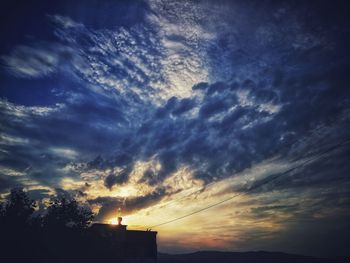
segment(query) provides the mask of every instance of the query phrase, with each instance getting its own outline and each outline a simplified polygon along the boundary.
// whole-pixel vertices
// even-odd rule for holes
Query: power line
[[[173,203],[177,202],[186,198],[194,194],[199,193],[203,191],[207,188],[213,184],[217,183],[217,181],[214,181],[197,190],[190,192],[190,193],[175,199],[169,201],[164,203],[157,204],[152,208],[159,207],[163,207],[161,208],[168,206]],[[299,143],[303,140],[297,138],[288,144],[292,147],[298,143]],[[311,131],[312,135],[313,134],[324,128],[324,126],[320,126]],[[339,121],[339,119],[334,119],[328,126],[330,127],[335,123]]]
[[[336,145],[328,149],[321,153],[317,156],[308,160],[303,163],[292,168],[282,173],[279,173],[272,177],[269,177],[270,180],[262,180],[261,182],[254,185],[251,188],[244,192],[243,191],[228,198],[208,206],[195,211],[177,218],[158,224],[157,224],[147,228],[150,229],[168,224],[188,217],[201,212],[212,208],[235,198],[238,196],[243,195],[262,186],[263,185],[271,182],[284,175],[302,167],[309,163],[317,160],[320,159],[326,154],[340,147],[345,145],[350,142],[349,138]]]

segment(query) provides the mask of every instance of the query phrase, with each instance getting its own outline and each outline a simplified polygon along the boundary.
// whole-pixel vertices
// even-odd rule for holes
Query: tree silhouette
[[[32,215],[35,210],[36,205],[34,201],[30,199],[25,191],[21,188],[12,189],[5,202],[1,204],[0,221],[0,245],[2,253],[0,262],[24,262],[22,256],[25,255],[27,260],[29,259],[33,248],[30,244],[32,244],[31,234],[29,222]]]
[[[50,205],[47,209],[47,213],[43,218],[43,225],[48,228],[55,229],[65,228],[68,227],[74,229],[83,229],[88,227],[92,221],[93,217],[93,213],[91,212],[90,208],[79,205],[75,199],[69,200],[65,198],[57,199],[52,201]]]
[[[35,210],[36,205],[34,201],[29,198],[23,188],[15,188],[11,190],[6,202],[1,205],[0,222],[1,226],[6,227],[14,226],[15,228],[24,227],[28,222],[28,220]]]
[[[81,231],[89,226],[93,218],[93,214],[89,208],[79,204],[77,200],[73,199],[58,198],[53,200],[48,207],[44,210],[37,211],[37,217],[33,216],[36,206],[34,201],[30,200],[25,191],[21,188],[12,189],[5,202],[0,203],[0,262],[50,262],[54,263],[63,262],[96,262],[97,260],[91,261],[91,254],[86,252],[86,248],[92,246],[94,239],[89,236],[87,231]]]

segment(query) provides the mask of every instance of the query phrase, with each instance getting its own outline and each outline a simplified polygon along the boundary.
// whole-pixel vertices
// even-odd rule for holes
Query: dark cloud
[[[228,105],[221,99],[216,99],[218,100],[213,100],[209,102],[207,102],[201,107],[200,111],[200,115],[205,118],[207,118],[213,115],[221,112],[226,110],[228,107]]]
[[[331,70],[326,73],[320,72],[318,78],[305,82],[303,75],[291,85],[290,81],[284,82],[283,74],[280,70],[276,77],[283,88],[279,89],[262,84],[258,87],[252,80],[245,80],[241,82],[207,84],[207,92],[202,91],[203,99],[180,99],[173,97],[162,106],[154,109],[154,115],[146,116],[139,129],[123,138],[124,144],[123,151],[128,152],[127,157],[115,158],[103,161],[105,166],[107,162],[114,165],[130,165],[136,160],[142,159],[146,160],[156,155],[161,163],[161,171],[149,181],[153,183],[156,177],[160,182],[182,165],[189,165],[194,171],[196,176],[206,181],[210,181],[213,177],[225,177],[249,167],[253,164],[276,155],[284,155],[296,158],[297,153],[301,159],[303,151],[310,145],[303,143],[303,138],[310,135],[311,131],[322,125],[327,129],[332,129],[332,140],[336,141],[347,137],[346,112],[347,91],[330,96],[331,82],[335,74],[342,74]],[[107,180],[108,187],[115,182],[121,183],[127,181],[127,173],[120,178],[114,175],[110,175]],[[195,108],[199,108],[199,114],[195,114],[191,117],[183,117],[179,115],[190,111]],[[216,120],[208,118],[217,114]],[[151,173],[147,173],[144,179],[149,178]],[[330,122],[331,118],[339,122]],[[322,148],[322,144],[313,149]],[[325,103],[326,96],[329,102]],[[308,94],[312,95],[311,99]]]
[[[209,87],[208,83],[204,82],[200,82],[202,83],[195,84],[192,88],[192,90],[204,90],[208,88]]]
[[[195,101],[190,99],[183,99],[181,100],[180,100],[172,112],[173,115],[180,115],[192,109],[195,105]]]
[[[20,187],[23,185],[14,178],[5,174],[1,173],[0,174],[0,191],[4,192],[8,192],[13,188]]]
[[[129,173],[130,173],[131,169],[126,169],[117,174],[112,173],[108,175],[105,179],[104,183],[107,188],[111,189],[114,185],[118,184],[122,184],[127,182]]]
[[[121,187],[128,182],[131,173],[137,162],[160,161],[159,169],[147,168],[139,182],[155,187],[180,168],[188,167],[196,178],[208,183],[233,176],[247,168],[273,157],[284,163],[306,160],[317,156],[326,149],[349,138],[350,77],[349,73],[349,24],[343,4],[282,2],[241,1],[216,3],[208,1],[192,3],[201,7],[190,10],[192,19],[178,11],[174,13],[165,0],[158,15],[147,3],[138,4],[122,2],[117,4],[108,1],[100,5],[92,1],[81,13],[74,4],[66,4],[74,10],[70,12],[50,12],[45,21],[51,21],[50,38],[37,43],[33,40],[15,46],[1,55],[4,66],[1,71],[0,131],[1,141],[0,165],[26,174],[25,178],[56,189],[58,195],[87,197],[84,190],[93,185],[96,178],[103,180],[105,188]],[[323,203],[343,208],[348,204],[341,201],[349,194],[343,188],[349,184],[348,145],[280,178],[249,194],[275,191],[292,191],[302,196],[307,189],[330,191],[322,198]],[[102,206],[98,216],[99,221],[118,207],[125,207],[125,213],[131,213],[162,200],[166,192],[162,187],[147,196],[128,198],[99,197],[88,202]],[[302,209],[302,205],[276,205],[274,200],[251,211],[259,219],[274,212],[307,214],[311,218],[311,212]],[[0,192],[26,182],[19,177],[0,173]],[[60,180],[66,176],[82,181],[81,173],[88,173],[90,177],[74,190],[61,189]],[[31,190],[31,196],[40,198],[47,197],[47,190]],[[248,241],[266,237],[266,232],[249,233]],[[33,88],[44,87],[35,93]],[[18,78],[26,78],[26,82],[20,82]],[[210,20],[205,19],[210,12]]]
[[[287,213],[285,214],[291,215],[299,210],[300,205],[299,204],[296,204],[292,205],[280,205],[262,206],[256,207],[251,209],[251,211],[254,215],[255,218],[260,219],[266,218],[273,217],[276,212]]]
[[[15,122],[9,112],[4,113],[1,121],[7,125],[3,132],[37,142],[42,152],[6,146],[13,156],[3,159],[6,164],[23,169],[32,165],[32,177],[44,178],[51,168],[66,165],[68,160],[46,151],[48,147],[67,147],[79,152],[79,156],[92,160],[97,153],[105,156],[103,161],[97,159],[88,164],[89,169],[104,169],[116,166],[131,166],[135,160],[158,156],[163,168],[157,177],[161,181],[181,165],[187,165],[194,169],[196,176],[206,180],[216,177],[224,177],[248,167],[275,154],[284,154],[288,152],[290,142],[302,137],[319,124],[338,117],[347,107],[349,94],[345,86],[348,81],[347,64],[338,48],[343,48],[344,34],[340,26],[333,32],[323,23],[327,29],[321,35],[320,27],[313,28],[317,23],[312,21],[304,22],[304,8],[277,4],[271,7],[274,18],[270,21],[263,19],[264,7],[250,26],[235,18],[225,17],[227,24],[236,23],[249,33],[241,34],[240,44],[229,26],[222,29],[206,51],[207,56],[211,59],[208,67],[220,81],[212,83],[203,82],[195,84],[191,89],[204,97],[182,98],[172,97],[162,106],[157,107],[142,100],[141,95],[129,90],[123,94],[117,91],[110,97],[93,92],[81,91],[81,84],[95,85],[99,82],[113,82],[111,75],[129,80],[129,86],[146,87],[151,93],[150,79],[142,68],[127,60],[123,61],[123,67],[114,67],[108,59],[108,55],[115,56],[112,46],[97,49],[105,56],[97,56],[100,64],[94,62],[100,75],[86,75],[78,68],[72,70],[74,77],[84,80],[74,91],[67,89],[76,99],[65,103],[63,108],[46,116],[31,115]],[[92,54],[89,50],[97,45],[98,34],[90,32],[81,24],[63,16],[51,16],[57,36],[62,43],[57,45],[61,58],[53,57],[58,65],[46,64],[49,69],[59,67],[63,60],[75,67],[91,64]],[[136,31],[129,34],[120,50],[128,51],[126,45],[138,45],[154,56],[159,53],[154,43],[153,33],[145,32],[137,37]],[[14,59],[20,51],[35,57],[30,61],[45,63],[40,57],[50,58],[55,47],[44,42],[39,46],[16,49]],[[105,180],[107,187],[127,181],[127,172],[122,177],[111,174]],[[235,6],[245,16],[250,14],[251,9],[244,5]],[[290,9],[297,15],[290,18],[280,15]],[[150,56],[141,56],[144,65],[158,64],[149,61]],[[199,114],[188,117],[183,115],[198,108]],[[129,78],[130,72],[136,72],[141,78]],[[175,36],[169,40],[180,42],[185,40]],[[290,23],[294,18],[298,28],[291,27]],[[216,73],[216,68],[223,70],[223,75]],[[216,66],[217,60],[221,61],[222,65]],[[260,67],[259,60],[267,66]],[[91,72],[89,67],[83,68],[87,72]],[[268,107],[280,107],[274,111]],[[59,173],[51,172],[55,178]],[[344,22],[339,20],[340,25],[344,27]],[[259,28],[258,21],[264,21]],[[258,37],[261,41],[251,41]],[[121,32],[119,37],[127,35]],[[77,48],[81,52],[73,52]],[[321,12],[322,8],[313,13]]]
[[[83,191],[83,189],[65,190],[61,188],[55,188],[55,195],[50,195],[51,199],[57,199],[55,198],[61,199],[63,198],[69,200],[76,199],[78,200],[83,197],[84,198],[88,197],[87,196]]]
[[[36,200],[42,200],[44,198],[50,198],[51,196],[51,194],[49,190],[45,189],[34,189],[36,190],[32,190],[28,191],[28,194],[31,199]]]
[[[151,205],[156,203],[163,197],[165,193],[165,189],[158,189],[153,192],[149,194],[144,196],[128,198],[108,197],[100,197],[87,201],[91,204],[96,204],[102,206],[99,212],[96,216],[96,221],[101,220],[101,221],[110,216],[114,213],[120,208],[121,208],[123,215],[127,215],[144,208],[146,208]]]
[[[340,145],[335,148],[330,147],[325,151],[315,153],[307,158],[310,158],[302,160],[297,169],[293,170],[286,176],[279,176],[279,174],[271,175],[271,177],[278,177],[273,182],[267,185],[264,191],[268,191],[273,189],[277,190],[296,189],[300,188],[303,189],[311,189],[313,188],[318,189],[330,187],[338,187],[341,185],[347,185],[350,179],[347,172],[350,168],[347,159],[347,157],[350,151],[349,142],[346,144]],[[347,191],[341,195],[347,195]],[[308,163],[308,160],[313,160],[312,162]],[[333,150],[328,153],[328,149]],[[302,164],[306,162],[306,166]]]
[[[147,169],[143,174],[143,175],[139,182],[142,183],[147,183],[147,184],[152,186],[157,184],[159,182],[158,173],[152,169]]]

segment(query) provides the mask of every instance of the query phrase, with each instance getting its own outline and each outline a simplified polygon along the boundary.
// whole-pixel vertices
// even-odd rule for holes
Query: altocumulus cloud
[[[333,21],[333,28],[318,16],[320,10],[310,11],[314,22],[305,19],[306,6],[272,4],[267,8],[258,3],[246,4],[237,0],[236,4],[192,3],[181,4],[168,1],[150,1],[142,11],[142,22],[105,28],[95,27],[63,14],[49,14],[47,18],[56,39],[18,45],[7,54],[2,55],[3,70],[17,79],[41,80],[56,77],[71,81],[60,90],[50,90],[52,96],[57,96],[58,104],[26,106],[2,97],[0,102],[1,120],[0,134],[1,138],[1,193],[6,193],[11,187],[19,185],[27,187],[33,196],[46,198],[55,193],[70,194],[89,202],[96,210],[99,220],[103,220],[119,207],[124,207],[126,213],[134,213],[152,206],[182,191],[197,187],[203,191],[212,185],[237,177],[249,169],[253,171],[266,161],[273,160],[262,177],[255,171],[249,178],[250,182],[259,182],[273,173],[280,173],[309,158],[317,156],[330,147],[349,138],[349,92],[348,57],[344,43],[348,41],[343,21]],[[324,196],[317,201],[345,209],[348,191],[343,189],[333,193],[339,184],[349,185],[349,165],[345,159],[350,147],[347,145],[327,155],[327,163],[317,160],[250,195],[286,190],[286,196],[272,194],[250,210],[249,218],[271,218],[272,211],[281,216],[278,222],[282,222],[284,215],[296,210],[295,217],[302,218],[316,214],[322,207],[316,205],[311,210],[305,208],[292,198],[292,194],[314,199],[318,190],[324,191]],[[238,190],[232,185],[216,195],[228,194]],[[278,171],[272,170],[279,162],[285,166]],[[285,198],[287,204],[275,204],[281,198]],[[332,167],[334,172],[330,173],[327,167]],[[300,189],[307,189],[302,195]]]

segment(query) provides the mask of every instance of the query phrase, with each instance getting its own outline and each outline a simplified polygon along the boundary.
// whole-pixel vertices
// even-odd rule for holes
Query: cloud
[[[235,207],[224,205],[214,212],[186,221],[192,228],[188,230],[181,224],[177,226],[177,231],[191,231],[191,242],[215,249],[215,244],[203,244],[202,236],[204,228],[208,237],[217,238],[217,230],[227,234],[218,241],[225,248],[242,247],[275,237],[277,233],[289,227],[289,223],[320,217],[344,216],[348,190],[348,145],[288,174],[282,172],[316,156],[349,137],[349,81],[344,29],[330,26],[317,15],[318,10],[293,7],[288,4],[272,4],[267,8],[258,3],[215,4],[206,1],[194,4],[190,2],[151,1],[141,8],[142,22],[132,17],[132,22],[103,26],[102,21],[90,24],[81,19],[64,15],[53,15],[48,18],[52,23],[55,39],[17,46],[2,58],[9,73],[15,78],[26,78],[29,84],[34,80],[46,87],[45,78],[54,76],[70,81],[57,90],[59,103],[51,105],[20,105],[16,98],[0,100],[1,172],[1,193],[18,184],[28,187],[33,196],[45,199],[54,194],[77,196],[90,203],[98,214],[98,220],[106,220],[121,206],[130,218],[134,213],[143,223],[151,225],[177,217],[221,200],[237,193],[245,195],[235,200]],[[247,191],[253,186],[279,174],[284,175],[254,191]],[[311,11],[315,20],[304,23],[306,9]],[[160,214],[151,220],[148,216],[153,213]],[[210,221],[213,214],[218,223]],[[168,239],[173,234],[168,227]],[[331,25],[340,23],[332,20]],[[284,16],[290,12],[295,15]]]
[[[7,69],[12,74],[17,77],[26,78],[42,78],[51,75],[55,73],[59,70],[64,68],[66,64],[70,64],[73,58],[74,51],[66,46],[54,43],[43,43],[30,46],[25,46],[23,45],[15,47],[10,54],[2,57],[2,59]]]
[[[139,96],[143,98],[150,98],[150,95],[154,93],[154,87],[150,84],[161,81],[162,76],[160,60],[162,59],[162,49],[159,45],[156,35],[149,29],[140,25],[136,25],[132,29],[128,30],[122,27],[116,30],[91,30],[80,24],[75,23],[69,18],[56,15],[51,18],[56,22],[57,26],[55,33],[64,45],[68,46],[75,51],[76,57],[71,64],[72,69],[77,78],[89,84],[90,88],[97,92],[104,93],[125,93],[131,96]],[[72,26],[66,27],[66,20]]]
[[[122,208],[123,214],[127,215],[143,208],[145,208],[154,204],[160,199],[161,199],[164,193],[164,189],[157,189],[157,190],[147,195],[138,197],[128,198],[100,197],[89,201],[90,204],[95,205],[100,205],[101,207],[98,214],[95,219],[98,221],[104,221],[112,216],[119,209],[117,208]]]
[[[59,148],[55,147],[50,149],[53,153],[64,158],[73,159],[75,159],[77,156],[77,152],[71,149],[67,148]]]
[[[11,55],[3,57],[3,59],[6,63],[9,70],[15,75],[21,77],[42,77],[50,74],[54,72],[59,62],[57,56],[51,51],[24,46],[19,46],[13,51]]]
[[[121,171],[118,175],[112,173],[108,175],[105,179],[105,186],[110,189],[111,189],[113,185],[118,184],[122,184],[126,182],[127,182],[129,173],[130,173],[130,169],[128,170],[129,169]]]
[[[2,171],[0,174],[0,188],[1,192],[9,192],[10,189],[21,185],[17,180],[16,178],[9,176],[7,175],[9,174],[4,174]]]

